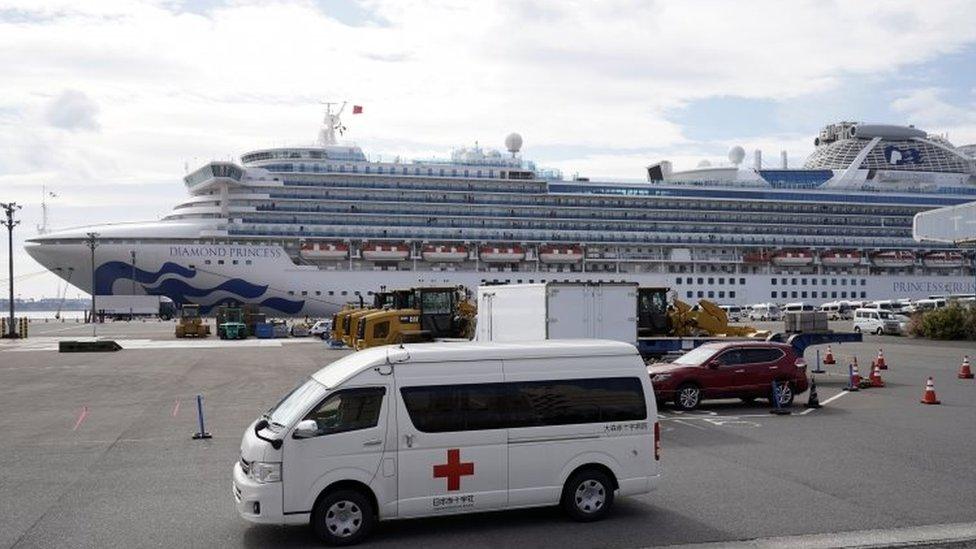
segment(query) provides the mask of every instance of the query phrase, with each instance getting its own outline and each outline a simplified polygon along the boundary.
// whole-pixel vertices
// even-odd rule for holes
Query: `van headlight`
[[[252,462],[249,470],[247,476],[256,482],[261,483],[281,482],[281,463],[277,462]]]

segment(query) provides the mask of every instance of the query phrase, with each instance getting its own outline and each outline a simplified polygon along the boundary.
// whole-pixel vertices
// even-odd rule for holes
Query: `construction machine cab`
[[[668,336],[672,331],[673,327],[668,308],[668,288],[658,287],[643,287],[638,289],[637,311],[638,325],[638,337]]]

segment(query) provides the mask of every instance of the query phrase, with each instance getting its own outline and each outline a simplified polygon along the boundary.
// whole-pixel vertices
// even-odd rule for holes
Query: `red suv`
[[[659,402],[672,400],[679,409],[688,410],[695,409],[703,399],[732,398],[738,397],[747,402],[759,398],[769,398],[772,403],[772,383],[776,380],[782,407],[791,405],[795,395],[807,390],[806,364],[791,346],[783,343],[738,341],[709,343],[701,346],[668,363],[650,364],[648,368],[655,394]]]

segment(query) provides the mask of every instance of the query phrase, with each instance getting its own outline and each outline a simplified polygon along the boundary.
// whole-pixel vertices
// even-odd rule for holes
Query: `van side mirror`
[[[299,422],[296,426],[293,432],[293,438],[297,439],[310,438],[315,436],[319,433],[318,425],[315,420],[307,419]]]

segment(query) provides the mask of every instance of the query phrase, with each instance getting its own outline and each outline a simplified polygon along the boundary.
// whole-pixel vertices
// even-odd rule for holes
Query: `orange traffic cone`
[[[885,385],[881,375],[880,366],[875,364],[871,373],[869,377],[870,385],[871,387],[876,388],[884,387]]]
[[[878,355],[876,361],[879,368],[883,370],[887,370],[888,368],[884,357],[883,350],[879,348]]]
[[[957,375],[958,379],[974,379],[974,374],[971,370],[968,355],[966,355],[960,367],[960,369]]]
[[[832,353],[831,345],[828,345],[827,352],[822,362],[827,365],[833,365],[837,363]]]
[[[920,402],[924,404],[936,405],[941,403],[937,398],[934,387],[933,377],[929,377],[927,380],[925,390],[923,397]]]
[[[859,373],[858,365],[856,356],[854,357],[852,367],[852,379],[851,383],[855,386],[861,386],[862,379]]]

